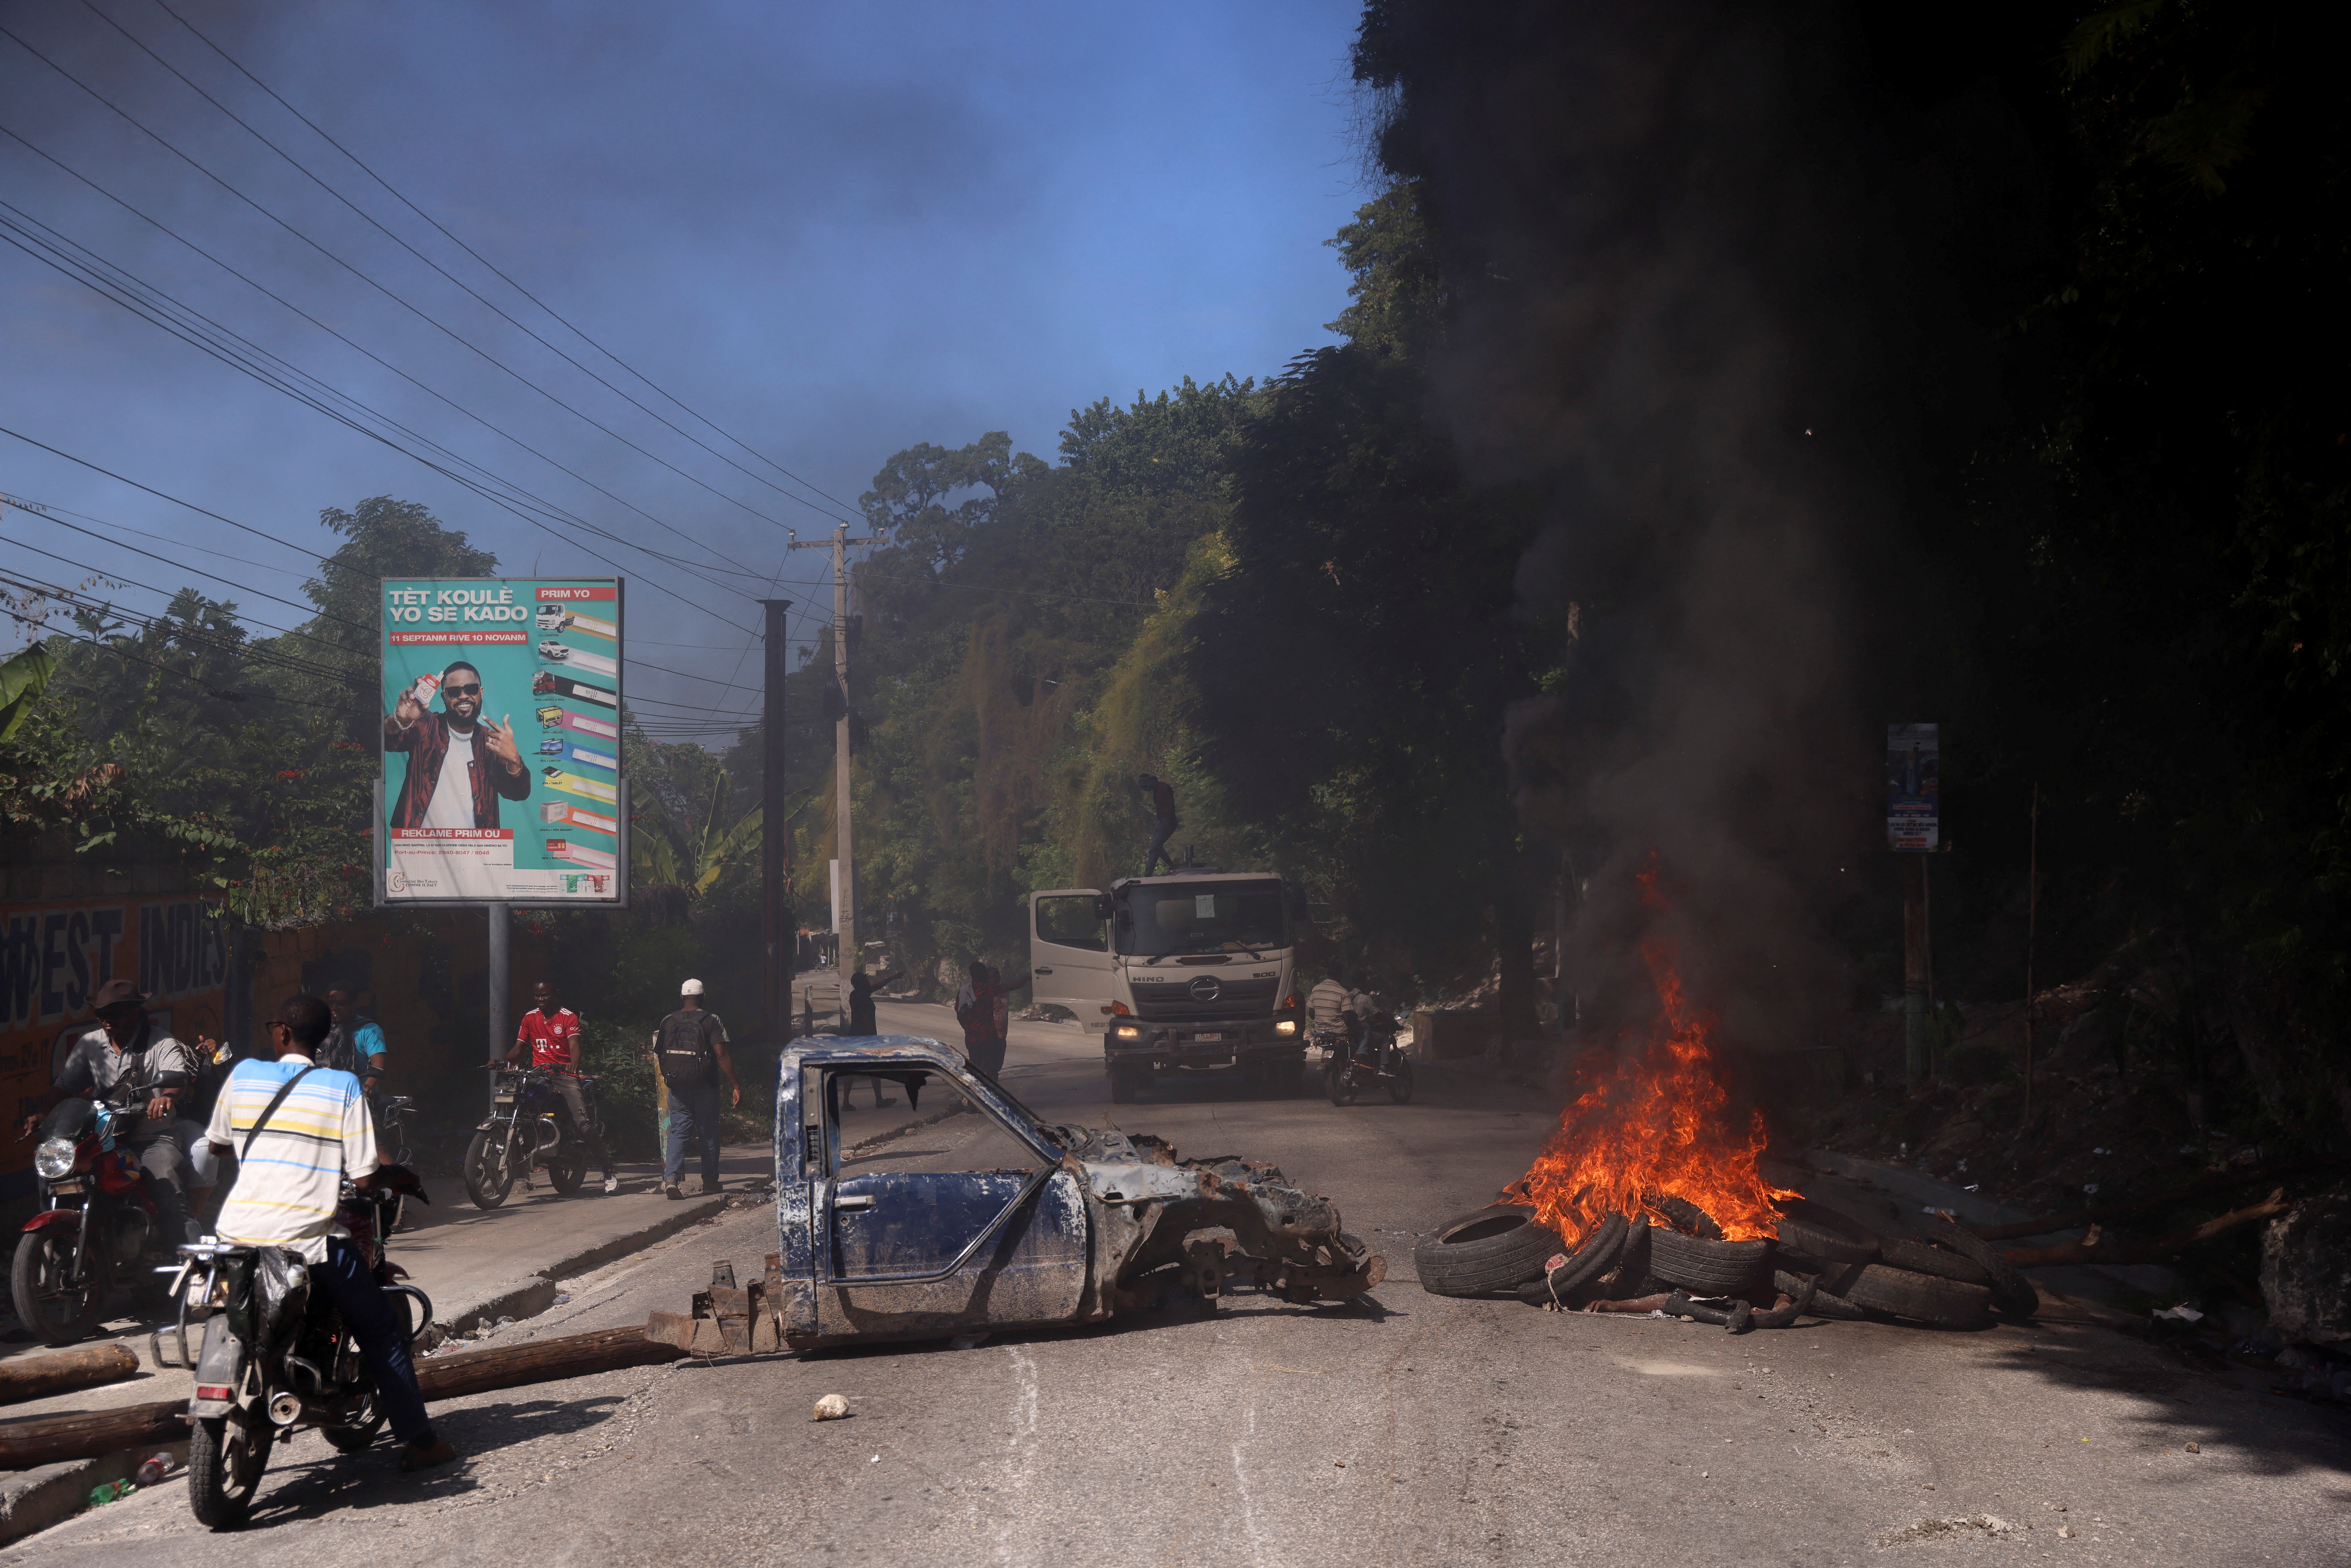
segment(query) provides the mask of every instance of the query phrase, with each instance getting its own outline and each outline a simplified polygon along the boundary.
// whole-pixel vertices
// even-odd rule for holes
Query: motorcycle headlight
[[[1274,1029],[1277,1036],[1294,1036],[1298,1030],[1298,1022],[1293,1019],[1282,1019],[1276,1022]]]
[[[76,1144],[71,1140],[57,1137],[45,1140],[37,1146],[35,1160],[36,1171],[42,1179],[56,1180],[70,1175],[77,1162]]]

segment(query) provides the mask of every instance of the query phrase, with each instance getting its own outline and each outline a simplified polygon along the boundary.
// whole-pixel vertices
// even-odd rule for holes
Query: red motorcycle
[[[60,1102],[41,1122],[34,1163],[43,1207],[22,1228],[10,1271],[14,1308],[24,1323],[49,1345],[64,1347],[88,1336],[99,1321],[108,1298],[117,1284],[155,1283],[154,1276],[177,1272],[176,1239],[166,1237],[161,1213],[135,1156],[115,1142],[139,1125],[141,1107],[120,1109],[77,1097]]]

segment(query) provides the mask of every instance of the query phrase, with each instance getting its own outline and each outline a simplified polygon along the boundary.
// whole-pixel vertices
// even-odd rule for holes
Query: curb
[[[106,1482],[131,1478],[143,1459],[157,1452],[170,1454],[176,1469],[163,1485],[183,1484],[187,1446],[185,1439],[145,1448],[127,1449],[99,1458],[61,1462],[9,1476],[0,1487],[0,1545],[9,1544],[88,1511],[88,1491]]]
[[[660,1242],[729,1207],[734,1195],[721,1195],[699,1197],[675,1206],[658,1220],[556,1260],[436,1318],[428,1349],[464,1336],[472,1329],[507,1316],[520,1321],[543,1313],[552,1305],[561,1280],[583,1274]]]

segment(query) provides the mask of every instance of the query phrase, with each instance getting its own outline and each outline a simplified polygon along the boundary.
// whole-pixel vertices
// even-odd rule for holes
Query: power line
[[[366,163],[162,0],[154,1],[167,15],[374,181],[376,184],[549,316],[647,387],[745,452],[839,507],[849,522],[862,521],[856,509],[764,455],[696,411],[640,372],[492,263],[392,185]]]
[[[788,526],[670,463],[568,402],[463,336],[262,204],[6,27],[0,23],[0,33],[241,202],[449,339],[594,429],[730,505],[782,529]]]
[[[158,299],[236,344],[265,365],[261,370],[214,342],[192,336],[176,322],[158,319],[152,306],[144,310],[74,272],[53,256],[37,256],[41,260],[158,326],[349,427],[413,458],[555,537],[561,538],[528,511],[534,508],[688,573],[709,586],[749,599],[739,588],[716,580],[709,567],[667,556],[590,522],[456,453],[340,391],[110,262],[11,204],[0,201],[0,206],[51,237],[29,234],[13,224],[5,226],[119,287],[134,289]],[[754,570],[646,512],[521,440],[315,318],[293,303],[52,155],[2,123],[0,135],[5,135],[330,337],[517,447],[747,575]],[[453,462],[487,476],[489,482],[532,504],[525,509],[466,475],[455,473],[442,463],[403,446],[320,400],[344,402]]]

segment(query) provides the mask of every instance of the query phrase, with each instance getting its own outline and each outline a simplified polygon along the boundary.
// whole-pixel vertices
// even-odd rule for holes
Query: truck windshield
[[[1117,952],[1130,955],[1155,956],[1193,952],[1261,950],[1286,946],[1283,885],[1278,878],[1259,881],[1158,884],[1133,887],[1125,892],[1123,917],[1115,922]]]

